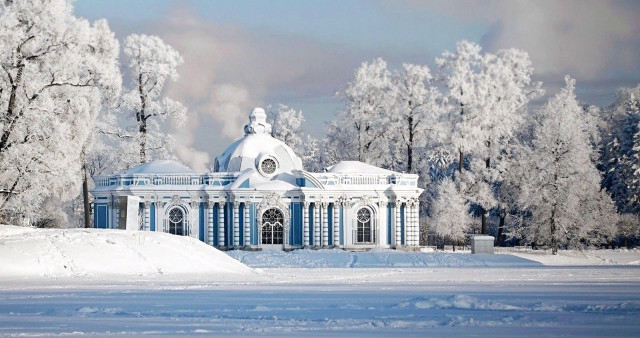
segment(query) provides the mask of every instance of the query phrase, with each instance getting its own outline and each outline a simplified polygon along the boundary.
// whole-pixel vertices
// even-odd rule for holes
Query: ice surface
[[[116,335],[135,336],[145,334],[178,336],[189,335],[299,336],[303,335],[396,336],[587,336],[636,335],[640,327],[640,276],[638,267],[580,267],[564,268],[539,266],[523,268],[439,268],[283,269],[264,269],[263,273],[225,282],[180,281],[176,280],[160,284],[139,279],[130,280],[125,285],[71,285],[64,281],[5,283],[0,295],[0,335]]]

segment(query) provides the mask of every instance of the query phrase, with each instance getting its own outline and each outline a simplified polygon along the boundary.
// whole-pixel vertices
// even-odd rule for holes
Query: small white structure
[[[265,249],[326,248],[335,247],[353,249],[417,247],[419,238],[419,216],[418,199],[423,190],[417,187],[418,176],[414,174],[403,174],[355,161],[342,161],[328,168],[322,173],[312,173],[304,170],[300,159],[289,146],[271,136],[271,127],[266,121],[264,109],[255,108],[249,116],[250,121],[244,128],[245,136],[232,144],[215,160],[213,172],[197,173],[185,166],[173,161],[153,161],[123,172],[95,178],[96,187],[92,192],[94,196],[94,225],[99,228],[116,228],[120,206],[117,199],[124,196],[135,196],[140,198],[138,209],[140,229],[194,237],[220,249]]]
[[[472,254],[494,254],[494,237],[485,235],[475,235],[471,237],[471,246]]]

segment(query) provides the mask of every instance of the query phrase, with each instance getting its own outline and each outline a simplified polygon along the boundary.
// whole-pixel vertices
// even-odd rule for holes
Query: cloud
[[[414,9],[437,12],[459,22],[475,22],[492,27],[482,39],[482,45],[489,50],[514,47],[522,49],[529,53],[538,74],[550,73],[555,74],[569,73],[584,80],[592,80],[597,78],[617,76],[639,71],[638,55],[640,55],[640,26],[639,22],[640,7],[636,3],[611,0],[581,0],[491,1],[474,0],[453,2],[439,1],[430,2],[407,0],[404,5]]]

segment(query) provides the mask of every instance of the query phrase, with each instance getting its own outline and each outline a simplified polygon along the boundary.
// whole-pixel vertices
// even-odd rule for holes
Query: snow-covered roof
[[[122,174],[190,174],[195,173],[192,169],[176,161],[170,160],[155,160],[136,167],[122,172]]]
[[[302,163],[300,159],[288,145],[270,135],[271,127],[266,121],[266,114],[262,108],[255,108],[249,116],[250,122],[244,127],[245,133],[244,137],[230,145],[221,155],[216,158],[215,171],[220,172],[239,172],[250,168],[257,169],[260,160],[266,157],[270,157],[276,160],[277,164],[277,172],[288,172],[302,169]]]
[[[327,168],[327,172],[332,173],[355,174],[359,173],[362,174],[383,174],[388,175],[393,174],[397,174],[396,172],[385,169],[378,167],[365,163],[358,161],[340,161],[334,165]]]

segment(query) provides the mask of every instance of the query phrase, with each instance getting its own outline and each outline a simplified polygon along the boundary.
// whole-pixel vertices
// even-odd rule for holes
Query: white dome
[[[295,154],[291,148],[281,141],[270,136],[271,127],[266,121],[266,114],[262,108],[255,108],[249,116],[250,121],[244,128],[245,136],[228,147],[221,155],[216,158],[214,166],[214,171],[219,172],[237,172],[249,169],[255,169],[265,175],[273,175],[283,172],[289,172],[293,170],[302,170],[302,163],[300,158]],[[268,159],[272,159],[263,164]],[[275,162],[275,168],[272,167]]]

